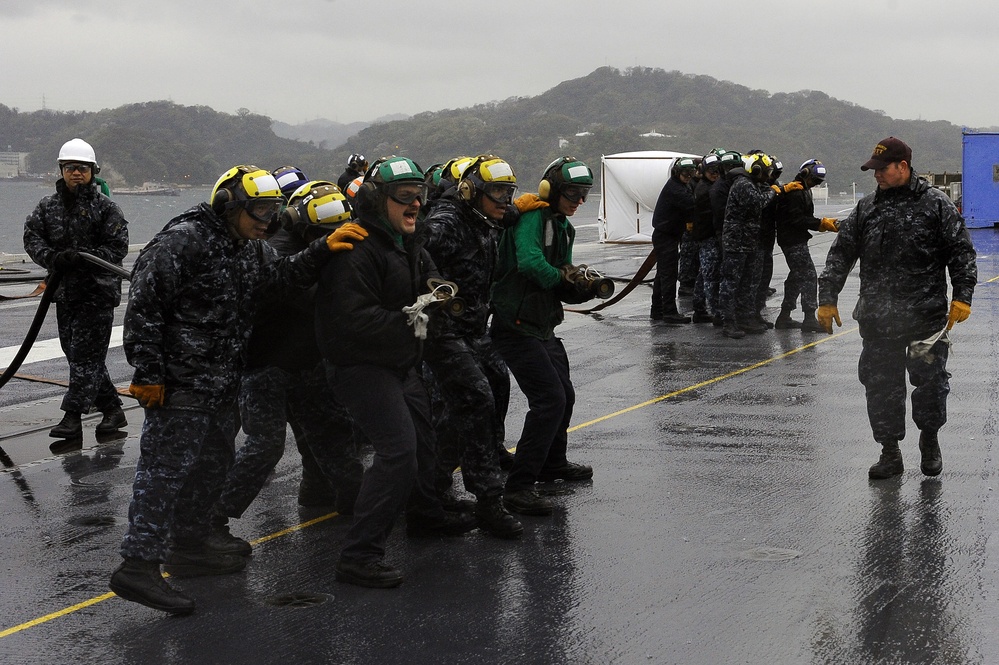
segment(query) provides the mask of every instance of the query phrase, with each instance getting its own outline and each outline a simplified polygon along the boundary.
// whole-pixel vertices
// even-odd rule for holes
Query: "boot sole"
[[[925,476],[934,477],[940,475],[942,472],[942,464],[941,467],[936,469],[928,470],[925,467],[921,466],[921,471]]]
[[[370,588],[380,588],[385,589],[398,587],[403,583],[404,579],[403,577],[383,579],[376,579],[360,577],[347,573],[339,571],[335,571],[335,579],[339,582]]]
[[[478,526],[479,530],[491,536],[503,539],[517,539],[521,537],[523,533],[523,525],[518,523],[516,528],[501,528],[495,529],[491,528],[486,524],[480,522]]]
[[[535,516],[548,516],[553,514],[554,510],[553,508],[543,507],[518,507],[517,505],[506,502],[503,503],[508,512],[524,515]]]
[[[110,590],[122,599],[140,604],[149,608],[177,615],[184,615],[192,613],[196,608],[192,601],[191,607],[184,607],[168,606],[159,604],[150,600],[143,595],[128,588],[111,582],[109,585]]]

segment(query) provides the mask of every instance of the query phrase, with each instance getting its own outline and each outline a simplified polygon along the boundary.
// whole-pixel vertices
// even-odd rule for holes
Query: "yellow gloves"
[[[816,313],[816,317],[827,333],[832,334],[832,323],[834,319],[838,327],[843,325],[836,305],[820,305]]]
[[[803,184],[799,181],[796,180],[784,185],[771,185],[771,189],[778,194],[785,194],[792,191],[799,191],[803,189]]]
[[[971,307],[969,304],[956,300],[952,301],[949,313],[947,327],[948,330],[952,329],[955,323],[963,322],[969,318],[971,311]]]
[[[693,222],[687,222],[686,225],[686,231],[689,233],[693,232],[694,225]]]
[[[838,232],[838,220],[834,218],[822,218],[820,221],[819,231],[824,232]]]
[[[346,241],[351,240],[361,241],[367,237],[368,233],[364,228],[355,223],[348,222],[335,230],[326,237],[326,242],[327,246],[331,252],[337,252],[351,250],[353,249],[353,244]]]
[[[165,398],[165,385],[141,385],[131,384],[128,389],[130,394],[137,399],[143,407],[148,408],[163,406]]]

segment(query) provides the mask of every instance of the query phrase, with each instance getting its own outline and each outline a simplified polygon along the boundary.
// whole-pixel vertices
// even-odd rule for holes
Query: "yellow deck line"
[[[578,425],[572,427],[567,431],[572,432],[657,403],[688,392],[749,372],[836,338],[854,332],[856,327],[848,330],[826,337],[784,353],[728,373],[672,392]],[[115,597],[114,592],[108,592],[49,614],[39,617],[4,630],[0,631],[0,639],[67,615]],[[337,516],[339,513],[333,512],[250,541],[252,545],[258,545],[304,529]]]

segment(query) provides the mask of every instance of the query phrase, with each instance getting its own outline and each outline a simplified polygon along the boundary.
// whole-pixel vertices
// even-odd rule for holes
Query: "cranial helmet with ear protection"
[[[494,155],[479,155],[465,168],[458,184],[458,194],[466,202],[473,203],[484,194],[497,203],[506,204],[510,203],[516,188],[516,176],[511,166],[504,160]]]
[[[240,165],[230,169],[218,179],[212,191],[211,206],[217,215],[222,215],[249,201],[261,199],[276,199],[280,201],[284,201],[279,184],[271,173],[253,165]]]
[[[671,170],[671,175],[678,176],[682,173],[686,172],[692,175],[698,170],[698,163],[692,158],[686,157],[682,157],[674,160]]]
[[[302,185],[289,197],[288,206],[282,213],[282,218],[286,228],[299,223],[309,225],[330,225],[349,220],[351,216],[351,206],[342,192],[335,184],[327,181],[311,181]]]
[[[378,207],[384,203],[386,196],[392,195],[388,190],[399,184],[417,184],[426,190],[424,173],[414,161],[406,157],[390,156],[375,161],[367,171],[362,182],[355,195],[356,207],[360,216],[365,217],[377,212]],[[424,191],[423,200],[426,201]]]
[[[752,179],[757,182],[763,182],[769,177],[772,167],[772,162],[769,156],[761,152],[754,152],[743,156],[743,167]]]
[[[826,176],[826,167],[818,160],[813,158],[805,161],[799,168],[798,178],[804,183],[811,179],[816,184],[823,182]]]
[[[584,163],[568,155],[555,160],[547,166],[538,187],[538,198],[551,204],[555,202],[561,189],[568,185],[574,185],[586,188],[593,187],[593,171]]]

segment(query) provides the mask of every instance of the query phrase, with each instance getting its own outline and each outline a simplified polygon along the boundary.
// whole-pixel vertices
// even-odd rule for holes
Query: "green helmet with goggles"
[[[718,163],[720,170],[724,173],[737,166],[742,166],[742,156],[740,152],[728,150],[719,155],[719,159]]]
[[[286,225],[300,223],[311,225],[330,225],[348,221],[351,216],[351,207],[345,196],[335,184],[327,181],[311,181],[304,184],[294,191],[289,198],[289,203],[282,216]]]
[[[415,162],[407,157],[389,156],[377,160],[371,165],[355,195],[359,214],[364,217],[377,213],[384,205],[388,198],[402,205],[409,205],[418,199],[421,204],[426,201],[428,188],[425,179],[425,174]]]
[[[687,157],[682,157],[674,160],[671,170],[671,175],[678,177],[683,176],[692,176],[696,173],[698,166],[697,162],[693,158]]]
[[[538,188],[538,198],[549,203],[554,203],[560,195],[573,202],[584,202],[594,182],[592,170],[583,162],[569,156],[565,156],[554,160],[545,170]]]
[[[507,205],[511,203],[517,188],[517,179],[512,167],[504,160],[494,155],[479,155],[465,168],[458,184],[458,194],[465,202],[474,203],[484,196],[501,205]]]
[[[285,204],[279,184],[271,173],[254,165],[240,165],[230,169],[218,179],[212,191],[211,206],[214,212],[220,216],[226,216],[238,210],[245,210],[249,216],[258,221],[271,223],[277,228],[278,216]]]

